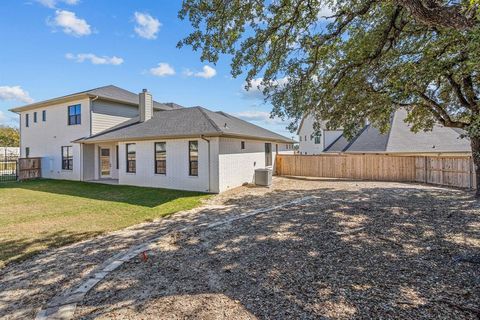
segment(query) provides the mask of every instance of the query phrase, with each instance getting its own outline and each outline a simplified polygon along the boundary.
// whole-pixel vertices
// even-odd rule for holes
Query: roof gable
[[[353,139],[347,140],[343,135],[326,148],[324,152],[377,152],[400,153],[418,153],[441,152],[470,152],[469,140],[460,138],[461,131],[437,125],[435,125],[432,131],[415,133],[410,130],[411,127],[404,121],[408,115],[406,109],[399,109],[393,115],[390,129],[387,133],[383,134],[376,128],[370,125],[365,126]]]

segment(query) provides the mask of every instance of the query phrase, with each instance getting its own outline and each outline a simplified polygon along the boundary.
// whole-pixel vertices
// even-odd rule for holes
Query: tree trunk
[[[471,146],[472,152],[475,171],[476,181],[476,195],[475,193],[476,198],[480,198],[480,137],[472,137],[471,140]]]

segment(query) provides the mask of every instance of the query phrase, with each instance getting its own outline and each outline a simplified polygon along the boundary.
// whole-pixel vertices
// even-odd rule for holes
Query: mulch
[[[76,318],[175,319],[315,319],[321,318],[338,319],[396,318],[409,319],[478,319],[480,315],[480,265],[477,260],[480,253],[480,206],[469,192],[409,184],[328,180],[316,179],[309,180],[278,178],[271,190],[245,187],[221,195],[214,200],[233,207],[265,206],[300,197],[315,196],[311,201],[267,212],[212,229],[198,230],[187,233],[168,233],[147,255],[127,263],[92,290],[77,309]]]

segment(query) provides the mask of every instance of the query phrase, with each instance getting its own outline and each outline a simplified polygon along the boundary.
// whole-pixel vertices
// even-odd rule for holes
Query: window
[[[115,152],[116,160],[116,169],[119,169],[119,147],[120,146],[116,145],[116,150],[115,148],[116,154]]]
[[[198,176],[198,141],[189,141],[189,175],[192,176]]]
[[[77,105],[73,105],[68,107],[68,125],[76,125],[81,124],[81,105],[79,104]]]
[[[244,150],[245,148],[245,141],[241,141],[241,150]]]
[[[302,139],[302,138],[303,137],[299,136],[299,140],[301,143]]]
[[[28,158],[30,154],[30,149],[31,148],[27,147],[25,149],[25,157]]]
[[[155,143],[155,173],[158,174],[166,174],[166,142],[159,142]]]
[[[314,136],[314,143],[316,144],[320,144],[321,142],[321,133],[319,132],[317,133],[315,133]]]
[[[271,143],[265,143],[265,166],[271,166],[272,164],[272,147]]]
[[[46,110],[43,110],[42,113],[42,121],[45,122],[46,120]]]
[[[304,139],[304,141],[307,141],[307,136],[305,134]]]
[[[73,158],[72,147],[70,146],[63,146],[62,148],[61,146],[62,154],[62,170],[73,170]]]
[[[37,123],[37,112],[34,112],[33,115],[33,119],[34,123]]]
[[[29,127],[29,114],[26,114],[25,117],[25,126],[28,127]]]
[[[136,145],[134,144],[126,144],[126,151],[127,159],[126,172],[129,173],[135,173],[136,171]]]

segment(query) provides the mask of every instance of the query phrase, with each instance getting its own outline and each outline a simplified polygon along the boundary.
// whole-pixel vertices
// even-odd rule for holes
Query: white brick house
[[[146,186],[217,193],[253,181],[254,170],[258,168],[273,167],[276,153],[293,153],[293,141],[287,138],[222,112],[215,112],[199,107],[185,108],[172,103],[163,104],[153,101],[152,97],[146,90],[138,95],[114,86],[108,86],[11,109],[20,115],[21,157],[42,157],[42,177],[47,178],[85,181],[106,180],[128,185]]]

